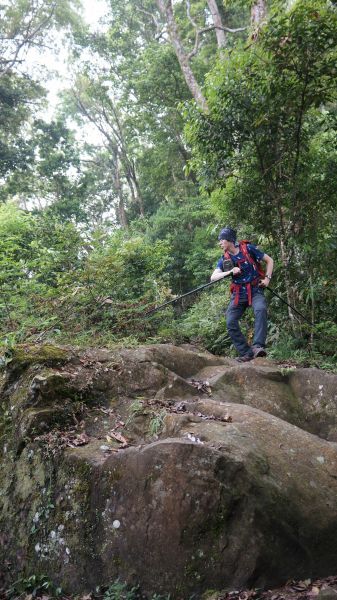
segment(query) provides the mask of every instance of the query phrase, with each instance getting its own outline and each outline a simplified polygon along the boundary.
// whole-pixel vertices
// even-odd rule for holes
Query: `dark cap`
[[[229,227],[224,227],[220,232],[218,238],[219,242],[221,240],[227,240],[227,241],[235,243],[236,239],[236,231],[233,229]]]

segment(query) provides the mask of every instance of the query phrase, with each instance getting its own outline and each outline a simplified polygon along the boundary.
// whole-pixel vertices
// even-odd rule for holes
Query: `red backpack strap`
[[[248,240],[243,240],[239,241],[239,246],[240,250],[251,265],[252,264],[257,270],[259,275],[264,278],[265,276],[265,271],[261,265],[255,261],[253,257],[250,254],[247,245],[252,242]]]

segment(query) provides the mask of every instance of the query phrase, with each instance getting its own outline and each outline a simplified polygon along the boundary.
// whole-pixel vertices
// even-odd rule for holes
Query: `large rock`
[[[319,436],[332,441],[337,442],[337,394],[336,375],[323,372],[318,369],[310,368],[312,369],[296,369],[289,373],[289,383],[294,396],[300,399],[302,405],[305,411],[305,428]]]
[[[336,375],[314,368],[279,367],[265,359],[260,359],[241,365],[227,359],[227,364],[214,367],[207,366],[197,374],[198,378],[207,379],[212,389],[212,397],[221,401],[228,402],[244,403],[279,417],[325,439],[332,441],[337,441],[337,379]]]
[[[199,596],[206,590],[281,583],[288,578],[319,577],[334,572],[337,558],[337,446],[303,429],[313,430],[322,437],[331,437],[336,426],[334,413],[337,377],[314,369],[283,369],[264,360],[237,367],[231,359],[223,359],[185,347],[160,345],[113,352],[101,350],[75,353],[72,349],[59,349],[51,359],[46,348],[20,348],[9,360],[2,393],[2,445],[0,513],[0,558],[9,579],[20,573],[45,573],[68,591],[84,592],[117,579],[140,585],[144,593],[171,594],[174,599]],[[37,360],[26,359],[35,353]]]

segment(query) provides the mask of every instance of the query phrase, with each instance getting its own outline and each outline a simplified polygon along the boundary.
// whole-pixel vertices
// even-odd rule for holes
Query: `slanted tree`
[[[118,211],[121,224],[127,227],[127,218],[125,210],[125,185],[127,186],[131,203],[137,205],[139,215],[144,217],[144,205],[137,172],[133,148],[127,137],[124,124],[125,118],[125,113],[121,104],[114,99],[110,90],[109,82],[99,77],[95,79],[83,74],[78,76],[77,80],[70,94],[70,102],[68,102],[68,109],[75,114],[77,109],[77,114],[83,122],[87,121],[93,125],[101,135],[106,151],[110,157],[110,168],[114,173],[113,181],[118,201]]]
[[[191,67],[189,57],[183,45],[174,16],[172,0],[157,0],[158,7],[162,16],[166,21],[171,42],[173,46],[179,62],[180,67],[184,76],[187,85],[198,106],[203,110],[207,110],[207,103]]]

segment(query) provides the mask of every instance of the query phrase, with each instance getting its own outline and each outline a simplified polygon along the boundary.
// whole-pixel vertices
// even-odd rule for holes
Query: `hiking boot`
[[[242,363],[248,362],[254,359],[255,358],[254,354],[250,353],[241,356],[235,359],[237,362]]]
[[[254,347],[252,348],[253,352],[254,358],[263,357],[267,356],[267,353],[265,349],[261,347]]]

